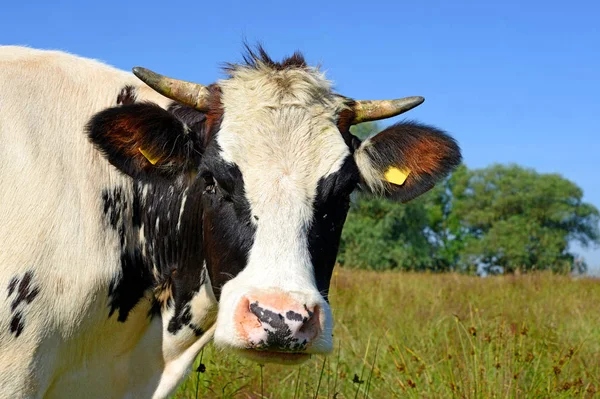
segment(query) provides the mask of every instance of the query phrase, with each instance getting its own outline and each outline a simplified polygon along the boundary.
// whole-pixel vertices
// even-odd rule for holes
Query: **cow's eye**
[[[216,190],[216,182],[213,176],[210,172],[205,172],[202,176],[202,177],[204,181],[204,193],[207,193],[214,194]]]

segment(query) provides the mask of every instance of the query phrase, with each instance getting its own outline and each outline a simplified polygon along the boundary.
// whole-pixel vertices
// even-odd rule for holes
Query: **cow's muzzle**
[[[299,301],[282,292],[269,292],[264,294],[248,295],[241,298],[235,310],[234,323],[236,330],[237,336],[242,338],[245,347],[243,353],[258,361],[288,363],[296,363],[307,359],[312,345],[322,334],[321,320],[322,316],[321,306]]]

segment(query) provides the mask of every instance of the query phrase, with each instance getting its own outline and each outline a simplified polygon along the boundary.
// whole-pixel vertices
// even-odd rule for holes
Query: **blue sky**
[[[243,39],[262,42],[275,59],[300,49],[312,64],[320,63],[340,93],[356,98],[373,99],[420,95],[427,101],[407,116],[444,128],[458,139],[463,149],[466,164],[471,168],[483,167],[491,163],[517,163],[544,172],[560,173],[584,188],[585,200],[600,208],[600,32],[600,1],[504,1],[500,2],[422,1],[284,1],[262,2],[253,1],[133,2],[116,1],[88,2],[67,0],[54,5],[47,1],[9,2],[3,5],[0,29],[0,43],[59,49],[101,60],[126,70],[138,64],[178,78],[209,83],[222,76],[218,67],[224,62],[240,60]],[[594,270],[600,271],[600,249],[582,252]]]

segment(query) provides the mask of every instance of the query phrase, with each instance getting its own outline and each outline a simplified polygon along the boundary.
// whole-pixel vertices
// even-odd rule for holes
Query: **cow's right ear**
[[[167,178],[171,178],[190,169],[199,163],[200,152],[195,143],[188,127],[170,113],[156,104],[148,103],[137,103],[107,109],[96,114],[87,125],[87,130],[89,138],[104,155],[111,164],[130,176],[136,178],[146,178],[156,176]]]

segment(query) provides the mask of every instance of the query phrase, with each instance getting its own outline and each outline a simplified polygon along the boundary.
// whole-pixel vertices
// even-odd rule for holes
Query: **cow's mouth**
[[[244,356],[258,363],[275,363],[287,365],[296,365],[304,362],[310,358],[310,354],[293,352],[282,352],[268,351],[247,349],[243,349],[239,352]]]

